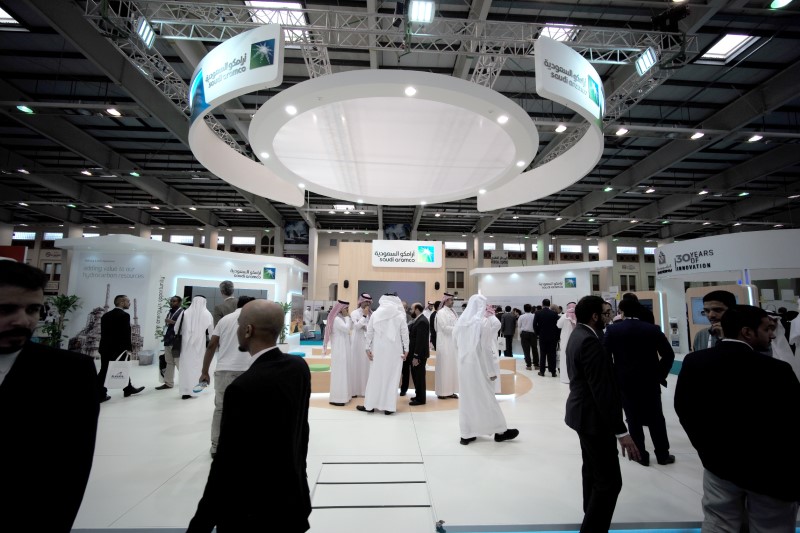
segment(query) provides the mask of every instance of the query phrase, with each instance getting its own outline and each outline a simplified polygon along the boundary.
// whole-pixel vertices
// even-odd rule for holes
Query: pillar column
[[[152,234],[152,228],[140,223],[136,223],[136,229],[137,235],[141,238],[150,239]]]
[[[484,265],[484,251],[485,233],[479,232],[474,236],[473,241],[474,258],[475,260],[474,264],[474,268],[482,268]]]
[[[309,269],[308,276],[308,289],[307,293],[310,300],[314,300],[321,299],[317,297],[316,280],[318,249],[318,241],[319,243],[318,230],[310,226],[309,231],[309,245],[308,254],[309,260],[308,265]]]
[[[279,257],[283,257],[285,252],[284,246],[285,242],[285,233],[281,229],[276,227],[274,230],[275,231],[274,240],[274,256]],[[309,226],[309,231],[311,229]]]
[[[192,245],[194,247],[200,247],[201,243],[202,239],[203,241],[204,232],[199,230],[196,230]]]
[[[525,250],[525,259],[524,266],[529,266],[533,264],[532,253],[532,245],[529,238],[527,236],[523,239]]]
[[[537,242],[537,264],[542,265],[549,264],[549,245],[551,241],[549,234],[545,234],[538,237]]]
[[[262,232],[261,234],[257,234],[255,237],[255,249],[254,253],[257,255],[261,255],[262,250],[261,243],[261,239],[263,235],[268,234],[267,232]]]
[[[598,238],[599,260],[602,261],[612,259],[612,254],[613,246],[612,237],[608,236],[606,237]],[[612,279],[613,273],[613,268],[601,268],[599,272],[600,290],[601,292],[605,292],[609,291],[609,287],[614,284]]]
[[[232,231],[230,232],[226,231],[226,233],[224,245],[224,251],[229,252],[231,251],[233,232]]]
[[[206,235],[206,249],[217,250],[217,243],[219,235],[219,229],[215,227],[207,226],[205,231]]]
[[[14,226],[11,224],[0,223],[0,246],[8,246],[12,245],[13,236],[14,230]]]

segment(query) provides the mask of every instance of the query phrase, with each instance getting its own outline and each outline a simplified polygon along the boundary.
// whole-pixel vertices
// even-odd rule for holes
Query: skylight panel
[[[540,34],[542,36],[548,37],[560,42],[572,41],[578,32],[574,25],[568,24],[547,24],[542,30]]]
[[[302,11],[303,7],[299,2],[277,2],[261,0],[246,0],[245,5],[258,9],[251,12],[254,20],[263,24],[272,24],[276,23],[286,26],[307,26],[306,18]],[[300,42],[307,40],[307,32],[292,29],[285,31],[286,44]],[[280,11],[286,9],[296,11]]]
[[[737,56],[758,40],[758,38],[740,34],[727,34],[716,42],[709,50],[702,55],[700,59],[709,61],[726,63]]]

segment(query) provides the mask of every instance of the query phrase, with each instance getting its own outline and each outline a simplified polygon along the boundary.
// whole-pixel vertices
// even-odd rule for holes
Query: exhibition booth
[[[183,297],[206,296],[209,311],[222,301],[218,286],[224,279],[234,282],[234,296],[248,295],[293,305],[286,318],[287,326],[302,320],[304,305],[302,292],[303,276],[309,267],[294,259],[210,250],[125,235],[112,235],[103,237],[63,239],[55,242],[56,247],[70,251],[69,292],[80,297],[81,307],[70,316],[65,333],[80,342],[80,350],[95,356],[100,314],[113,307],[114,295],[125,294],[131,298],[130,312],[134,339],[134,349],[157,351],[162,341],[162,328],[168,307],[168,300],[173,294]],[[287,337],[290,348],[299,346],[300,334],[295,326]]]
[[[699,330],[709,326],[709,322],[702,314],[702,297],[713,290],[727,290],[733,293],[739,303],[774,309],[781,307],[797,310],[797,295],[793,287],[800,275],[800,230],[771,230],[720,235],[667,244],[658,248],[656,263],[656,288],[665,295],[670,331],[668,332],[679,360],[691,350],[690,341]],[[753,281],[783,280],[782,288],[766,290],[761,295]],[[687,284],[693,282],[709,285],[687,288]]]

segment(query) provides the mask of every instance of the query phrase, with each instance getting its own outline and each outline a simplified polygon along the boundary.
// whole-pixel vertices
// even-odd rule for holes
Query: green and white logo
[[[602,107],[600,103],[600,89],[598,84],[592,77],[588,77],[589,95],[590,98],[597,106]]]
[[[263,271],[262,279],[269,280],[275,280],[276,278],[276,268],[269,267],[265,267],[264,266]]]
[[[418,251],[419,262],[426,263],[433,263],[434,261],[435,250],[433,246],[418,246]]]
[[[250,58],[250,69],[254,69],[272,65],[274,61],[275,41],[273,38],[265,41],[256,42],[251,45]]]

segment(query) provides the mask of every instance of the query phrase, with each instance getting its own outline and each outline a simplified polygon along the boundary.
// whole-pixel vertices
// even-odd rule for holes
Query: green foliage
[[[80,298],[76,295],[60,295],[48,297],[48,304],[57,311],[59,316],[56,320],[46,322],[42,328],[47,337],[44,343],[53,347],[60,348],[64,336],[63,332],[66,322],[68,322],[67,314],[81,307]]]
[[[289,331],[289,326],[284,318],[284,324],[279,337],[278,343],[281,344],[286,342],[286,337]],[[290,312],[291,308],[291,303],[286,303],[278,301],[279,302],[275,302],[283,308],[284,316]]]

